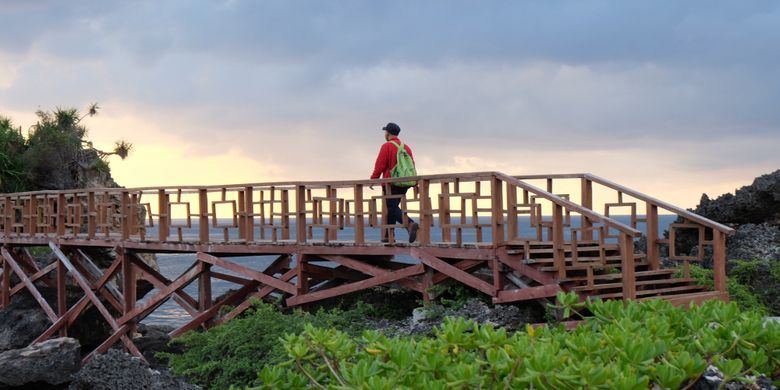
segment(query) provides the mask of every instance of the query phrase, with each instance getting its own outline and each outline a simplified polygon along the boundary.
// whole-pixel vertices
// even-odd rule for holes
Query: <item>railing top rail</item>
[[[587,217],[592,220],[600,222],[613,227],[626,234],[637,237],[642,235],[640,231],[610,218],[599,214],[587,208],[570,201],[557,196],[549,192],[527,183],[514,177],[499,173],[496,173],[497,177],[507,182],[518,186],[544,198],[554,203],[562,206],[571,211],[577,212]]]
[[[608,180],[592,174],[586,173],[584,177],[594,182],[611,188],[633,197],[650,203],[658,207],[665,209],[685,218],[724,233],[729,234],[734,234],[734,229],[709,219],[668,203],[644,194]]]
[[[64,194],[76,194],[92,192],[128,192],[151,191],[174,189],[186,191],[195,191],[203,189],[212,190],[251,187],[259,187],[294,188],[299,186],[312,187],[338,186],[367,185],[378,185],[400,181],[419,180],[439,181],[446,180],[486,180],[498,173],[488,172],[451,173],[447,174],[423,175],[410,178],[375,179],[320,181],[294,181],[272,182],[245,183],[218,185],[179,185],[148,187],[140,187],[126,188],[122,187],[112,188],[88,188],[65,190],[47,190],[0,194],[0,197],[11,196],[18,196]]]

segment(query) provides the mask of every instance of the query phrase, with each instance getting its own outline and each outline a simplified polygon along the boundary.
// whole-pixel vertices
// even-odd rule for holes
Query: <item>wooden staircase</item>
[[[588,297],[606,299],[623,299],[622,260],[618,245],[594,241],[579,242],[574,246],[567,242],[564,251],[565,256],[566,278],[559,278],[558,269],[555,265],[553,243],[541,241],[505,246],[506,256],[548,276],[559,284],[562,290],[576,292],[584,299]],[[675,298],[683,298],[692,294],[698,294],[709,290],[706,286],[699,285],[693,277],[678,277],[676,269],[652,269],[644,253],[634,253],[634,262],[636,298],[640,300],[662,297],[666,299]],[[534,278],[514,269],[513,275],[507,278],[509,286],[515,288],[517,278],[528,282],[526,286],[533,286],[535,279],[539,279],[536,273]]]

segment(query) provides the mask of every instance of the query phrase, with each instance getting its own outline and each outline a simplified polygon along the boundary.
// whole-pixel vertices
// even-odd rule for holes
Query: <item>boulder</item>
[[[82,390],[86,389],[99,390],[134,390],[141,389],[180,390],[200,389],[199,387],[185,382],[173,376],[165,370],[156,370],[151,368],[138,359],[116,349],[112,349],[105,354],[96,356],[92,359],[79,371],[74,374],[68,390]]]
[[[11,350],[0,353],[0,387],[13,387],[25,385],[39,388],[48,385],[58,385],[68,382],[72,374],[79,370],[80,362],[80,346],[77,340],[70,338],[56,338],[24,348]]]
[[[0,310],[0,351],[23,348],[29,345],[36,337],[44,332],[52,323],[35,300],[30,294],[23,292],[13,296],[8,307]]]
[[[760,224],[747,224],[737,227],[735,234],[728,238],[727,245],[727,259],[774,261],[780,260],[780,228],[766,223]]]
[[[767,223],[774,225],[780,225],[780,170],[773,172],[756,178],[751,185],[737,189],[734,194],[725,194],[715,199],[710,199],[705,193],[702,197],[700,203],[693,212],[722,223],[738,224],[738,225],[750,223],[754,224]]]

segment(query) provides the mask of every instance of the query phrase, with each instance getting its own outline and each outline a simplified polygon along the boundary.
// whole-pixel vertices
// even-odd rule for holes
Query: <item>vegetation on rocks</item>
[[[346,336],[358,336],[368,325],[367,319],[373,315],[372,307],[365,305],[359,305],[354,309],[345,311],[340,309],[320,310],[313,313],[296,310],[286,314],[273,305],[262,303],[258,301],[244,317],[230,321],[204,333],[190,332],[172,341],[185,347],[185,352],[178,354],[160,353],[160,357],[168,359],[170,368],[177,374],[185,376],[196,384],[214,389],[224,389],[232,385],[250,385],[255,381],[257,374],[264,366],[282,362],[288,357],[280,339],[287,334],[299,334],[307,324],[319,327],[339,329]]]
[[[99,109],[98,104],[92,104],[83,115],[75,108],[66,109],[58,108],[50,112],[46,111],[35,112],[39,120],[24,135],[21,127],[16,127],[10,119],[0,116],[0,193],[34,190],[80,188],[104,182],[111,182],[107,157],[115,154],[124,160],[133,148],[131,144],[125,141],[117,141],[111,151],[98,150],[87,137],[87,130],[82,122],[85,118],[96,115]]]
[[[707,369],[722,373],[722,384],[730,382],[752,383],[761,374],[776,380],[780,377],[780,324],[766,321],[760,313],[740,310],[736,304],[710,301],[698,307],[678,308],[663,300],[641,302],[595,301],[579,304],[575,295],[558,295],[564,311],[580,310],[582,304],[594,315],[573,331],[566,331],[563,326],[534,328],[530,326],[524,331],[509,333],[505,330],[452,318],[437,330],[434,338],[388,338],[377,331],[367,331],[357,340],[341,330],[307,325],[302,333],[285,335],[283,344],[288,357],[285,362],[263,368],[258,375],[258,389],[327,388],[339,389],[356,388],[385,389],[410,388],[446,389],[454,388],[627,389],[647,389],[653,387],[677,389],[699,381]]]

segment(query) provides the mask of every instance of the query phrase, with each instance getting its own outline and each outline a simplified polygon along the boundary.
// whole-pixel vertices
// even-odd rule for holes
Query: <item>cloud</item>
[[[780,50],[780,3],[713,1],[639,3],[611,1],[551,2],[391,1],[198,1],[85,1],[81,2],[11,1],[0,7],[0,24],[13,33],[0,36],[0,114],[99,102],[105,108],[92,133],[109,143],[116,135],[161,152],[160,143],[186,144],[187,152],[167,162],[193,166],[203,159],[235,158],[245,167],[274,166],[271,174],[290,179],[354,178],[367,176],[382,137],[379,128],[389,120],[401,123],[403,139],[413,145],[425,172],[498,169],[517,172],[588,171],[628,180],[634,175],[702,175],[739,169],[748,178],[776,165],[773,152],[780,144]]]

